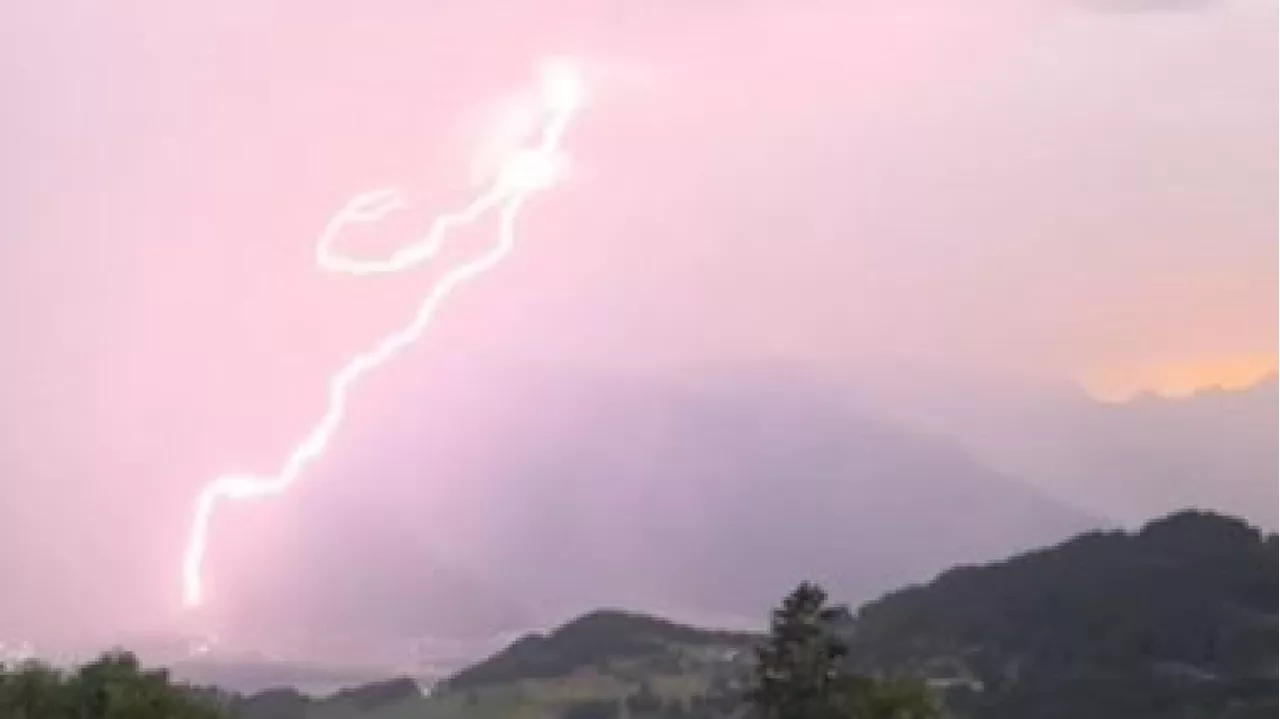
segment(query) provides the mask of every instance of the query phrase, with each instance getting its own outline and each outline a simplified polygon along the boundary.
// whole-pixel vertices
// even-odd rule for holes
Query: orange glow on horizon
[[[1216,389],[1229,390],[1243,389],[1254,385],[1277,373],[1280,366],[1280,356],[1274,353],[1247,355],[1098,371],[1086,375],[1081,382],[1090,395],[1101,401],[1120,402],[1148,392],[1164,397],[1175,398],[1187,397],[1199,391]]]

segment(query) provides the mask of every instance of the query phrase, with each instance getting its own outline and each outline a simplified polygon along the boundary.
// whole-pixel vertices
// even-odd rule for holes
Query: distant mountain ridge
[[[838,593],[860,601],[906,581],[924,578],[953,563],[989,559],[1065,537],[1098,524],[1093,518],[1061,505],[1014,479],[993,472],[957,447],[859,413],[826,385],[788,377],[751,377],[744,381],[690,386],[596,386],[530,397],[544,419],[498,461],[495,472],[527,474],[532,479],[512,484],[504,531],[523,540],[499,545],[487,561],[502,568],[506,585],[563,618],[597,605],[627,605],[672,616],[762,616],[780,587],[801,580],[798,564]],[[549,547],[574,547],[556,562],[556,581],[548,584],[540,556]],[[754,556],[752,572],[741,571],[738,556]],[[584,588],[596,587],[595,598],[583,607]],[[880,545],[877,552],[851,552],[844,548]]]
[[[1280,373],[1270,372],[1249,383],[1231,387],[1215,386],[1200,387],[1186,394],[1180,395],[1170,395],[1150,390],[1143,390],[1125,399],[1105,403],[1119,406],[1146,403],[1185,403],[1237,396],[1263,397],[1280,389]]]
[[[901,371],[881,370],[846,383],[845,392],[869,413],[958,444],[984,464],[1034,486],[1054,498],[1114,524],[1137,526],[1147,519],[1188,507],[1200,507],[1241,517],[1268,530],[1280,529],[1280,443],[1280,381],[1273,375],[1240,389],[1207,389],[1182,398],[1143,394],[1122,402],[1099,402],[1078,388],[1066,384],[916,368]]]
[[[455,632],[459,638],[481,638],[529,626],[550,626],[599,606],[626,606],[687,621],[741,622],[762,616],[781,587],[811,576],[852,601],[866,599],[905,582],[921,580],[954,563],[989,559],[1063,538],[1099,522],[987,467],[955,446],[855,411],[832,387],[792,373],[683,383],[568,377],[527,382],[500,377],[456,390],[469,411],[467,431],[484,439],[467,443],[449,431],[411,432],[384,441],[402,449],[374,465],[385,486],[401,488],[395,497],[352,491],[333,503],[333,517],[362,509],[381,518],[371,533],[308,532],[281,564],[290,571],[257,578],[235,593],[256,636],[286,625],[304,633],[348,632],[403,637]],[[398,426],[415,427],[431,422],[424,402],[423,417],[402,417]],[[350,485],[317,481],[309,498]],[[415,479],[427,471],[448,478],[435,485]],[[755,557],[749,572],[738,563],[743,555]]]
[[[1275,479],[1280,475],[1280,386],[1274,375],[1246,389],[1202,391],[1184,398],[1142,396],[1125,403],[1097,405],[1071,426],[1069,448],[1074,455],[1080,478],[1094,478],[1087,486],[1078,481],[1075,491],[1134,516],[1148,516],[1186,506],[1203,506],[1240,516],[1274,531],[1280,523],[1280,487]]]

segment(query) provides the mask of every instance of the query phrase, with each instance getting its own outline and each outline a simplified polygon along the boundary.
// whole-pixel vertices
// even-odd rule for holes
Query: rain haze
[[[606,605],[718,620],[759,619],[784,584],[814,572],[858,601],[961,562],[993,559],[1094,527],[1129,525],[1189,505],[1234,513],[1270,530],[1277,526],[1277,5],[1267,0],[570,2],[47,2],[0,9],[0,152],[0,542],[0,639],[82,647],[128,635],[234,635],[250,646],[328,628],[341,637],[496,636]],[[383,255],[472,193],[511,94],[528,88],[541,59],[571,56],[587,78],[588,101],[566,140],[568,176],[525,208],[511,259],[451,297],[425,339],[359,384],[328,453],[282,496],[224,505],[213,521],[204,607],[181,607],[180,564],[197,492],[218,472],[273,472],[323,411],[327,376],[409,317],[443,265],[395,277],[349,278],[317,271],[313,245],[326,220],[353,192],[399,184],[416,204],[384,225],[355,227],[342,241],[352,254]],[[792,546],[761,532],[766,512],[782,512],[798,546],[887,536],[881,557],[832,557],[797,569]],[[819,517],[779,500],[779,487],[798,485],[829,500]],[[493,237],[486,223],[452,237],[443,266]],[[725,568],[749,544],[766,576],[745,580]]]

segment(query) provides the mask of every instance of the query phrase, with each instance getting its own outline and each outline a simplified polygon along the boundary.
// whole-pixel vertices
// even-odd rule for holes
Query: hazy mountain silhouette
[[[1071,445],[1081,465],[1078,494],[1126,513],[1126,519],[1159,513],[1187,506],[1209,507],[1236,514],[1267,528],[1277,527],[1277,505],[1280,500],[1276,478],[1280,473],[1276,441],[1280,433],[1280,396],[1275,375],[1247,389],[1203,391],[1179,400],[1145,394],[1123,404],[1101,405],[1079,419],[1073,428]]]
[[[285,566],[287,575],[257,582],[242,603],[257,630],[286,625],[299,632],[338,632],[405,637],[432,634],[479,637],[553,623],[600,606],[623,606],[711,624],[756,626],[781,588],[807,577],[825,582],[839,595],[855,602],[958,563],[989,559],[1066,537],[1097,522],[985,467],[955,447],[856,413],[830,387],[775,374],[743,375],[736,380],[684,385],[560,377],[506,386],[490,383],[469,399],[468,431],[481,433],[468,448],[446,431],[389,437],[398,452],[362,472],[386,472],[379,486],[400,487],[400,495],[346,495],[306,522],[327,522],[328,531],[303,530]],[[334,526],[339,512],[379,512],[385,520],[376,532],[348,533]],[[429,489],[410,478],[440,472],[448,467],[448,486]],[[410,417],[396,426],[416,426]]]
[[[1099,403],[1072,386],[1039,384],[1010,379],[912,370],[903,373],[877,372],[872,381],[856,383],[849,391],[879,415],[891,417],[902,424],[955,441],[988,465],[1033,484],[1052,496],[1095,515],[1132,525],[1154,516],[1189,506],[1236,514],[1264,528],[1277,528],[1277,490],[1280,399],[1275,376],[1245,389],[1203,391],[1182,399],[1143,395],[1122,403]]]

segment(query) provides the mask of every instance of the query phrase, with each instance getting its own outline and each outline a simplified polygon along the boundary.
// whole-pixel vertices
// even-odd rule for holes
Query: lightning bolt
[[[397,273],[416,267],[438,255],[450,230],[473,223],[493,211],[498,215],[497,241],[479,256],[449,269],[422,300],[410,323],[387,335],[369,349],[350,358],[328,381],[326,409],[320,419],[293,449],[277,473],[270,475],[227,474],[215,477],[199,492],[189,530],[182,563],[183,602],[189,607],[201,605],[204,595],[203,565],[209,548],[209,531],[216,510],[226,501],[241,501],[277,495],[291,487],[309,465],[321,457],[343,421],[351,389],[359,379],[391,360],[425,334],[442,303],[459,287],[494,268],[508,256],[515,244],[515,220],[531,196],[558,183],[566,164],[560,148],[567,128],[583,104],[583,82],[574,65],[562,60],[547,63],[543,69],[538,110],[544,119],[537,143],[513,153],[499,168],[494,180],[471,203],[458,211],[438,216],[423,237],[383,259],[357,259],[337,254],[330,247],[344,228],[354,223],[373,223],[408,205],[404,193],[396,188],[373,190],[352,197],[326,224],[316,245],[316,263],[325,271],[364,276]]]

